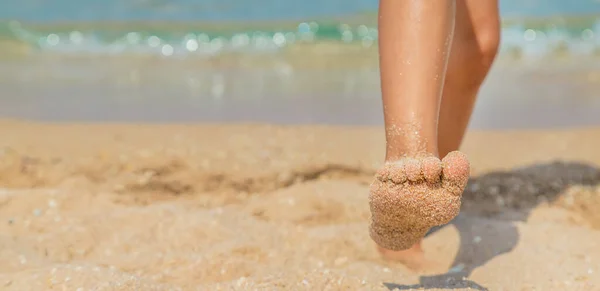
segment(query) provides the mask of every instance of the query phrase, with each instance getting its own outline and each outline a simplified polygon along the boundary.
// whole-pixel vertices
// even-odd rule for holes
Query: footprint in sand
[[[420,240],[431,227],[448,223],[460,212],[461,196],[467,183],[470,172],[470,166],[466,157],[463,153],[455,151],[448,154],[442,161],[435,157],[430,157],[419,159],[406,158],[392,163],[387,163],[377,172],[375,181],[371,185],[369,200],[371,215],[370,235],[377,244],[384,248],[392,250],[401,250],[408,249]]]
[[[249,204],[251,213],[257,218],[268,221],[279,222],[289,222],[300,225],[309,226],[325,225],[350,222],[363,222],[368,216],[368,208],[366,204],[365,189],[360,185],[354,182],[342,181],[315,181],[295,185],[285,189],[276,191],[270,195],[263,195],[252,200]]]

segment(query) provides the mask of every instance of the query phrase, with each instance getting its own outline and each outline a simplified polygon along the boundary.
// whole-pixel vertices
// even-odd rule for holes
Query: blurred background
[[[376,0],[104,0],[21,0],[0,2],[0,115],[5,118],[27,118],[51,121],[213,122],[235,122],[314,123],[360,125],[382,125],[377,54]],[[481,93],[472,122],[472,128],[528,128],[600,125],[600,0],[500,0],[503,23],[501,53]]]

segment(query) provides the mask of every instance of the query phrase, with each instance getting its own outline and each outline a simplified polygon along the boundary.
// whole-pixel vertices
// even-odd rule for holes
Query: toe
[[[376,179],[382,182],[387,182],[385,181],[389,180],[389,167],[386,163],[384,166],[377,170],[376,175],[375,174]]]
[[[407,179],[404,167],[404,161],[396,161],[394,162],[386,163],[382,168],[377,171],[376,177],[379,181],[386,182],[391,181],[397,184],[404,183]]]
[[[426,181],[430,183],[437,183],[440,179],[441,172],[442,170],[442,166],[441,162],[438,158],[434,157],[428,157],[422,160],[422,169],[423,175]]]
[[[470,165],[466,155],[464,153],[457,151],[453,151],[448,154],[442,161],[444,170],[445,177],[452,179],[460,179],[467,180],[470,173]]]
[[[457,151],[455,151],[448,154],[442,161],[443,173],[443,177],[444,187],[446,187],[454,193],[458,195],[462,194],[463,191],[468,181],[470,173],[470,165],[466,155]]]
[[[407,178],[407,176],[405,170],[404,162],[402,161],[398,161],[390,164],[388,169],[389,173],[389,177],[394,183],[398,184],[406,182]]]
[[[415,182],[419,181],[422,177],[422,174],[421,163],[419,160],[411,158],[407,158],[404,162],[404,169],[408,180]]]

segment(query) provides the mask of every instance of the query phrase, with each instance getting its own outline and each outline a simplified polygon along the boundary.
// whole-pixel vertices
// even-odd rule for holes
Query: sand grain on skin
[[[382,247],[391,250],[401,250],[408,249],[421,239],[431,227],[445,224],[457,216],[461,205],[461,196],[469,176],[469,163],[465,155],[459,152],[451,152],[441,161],[434,157],[429,157],[420,159],[408,158],[387,164],[376,174],[376,180],[372,183],[370,194],[371,217],[370,234],[374,241]]]

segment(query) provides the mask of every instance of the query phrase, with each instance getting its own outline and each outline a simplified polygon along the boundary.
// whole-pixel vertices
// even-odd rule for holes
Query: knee
[[[479,23],[475,29],[471,26],[468,32],[462,31],[456,31],[454,42],[450,66],[449,70],[452,70],[457,73],[453,80],[460,83],[464,86],[478,88],[484,80],[488,73],[499,51],[500,39],[500,29],[499,24],[491,23]]]
[[[500,29],[499,24],[492,23],[481,27],[475,33],[476,42],[479,52],[479,59],[481,66],[488,70],[492,65],[498,53],[500,44]]]

